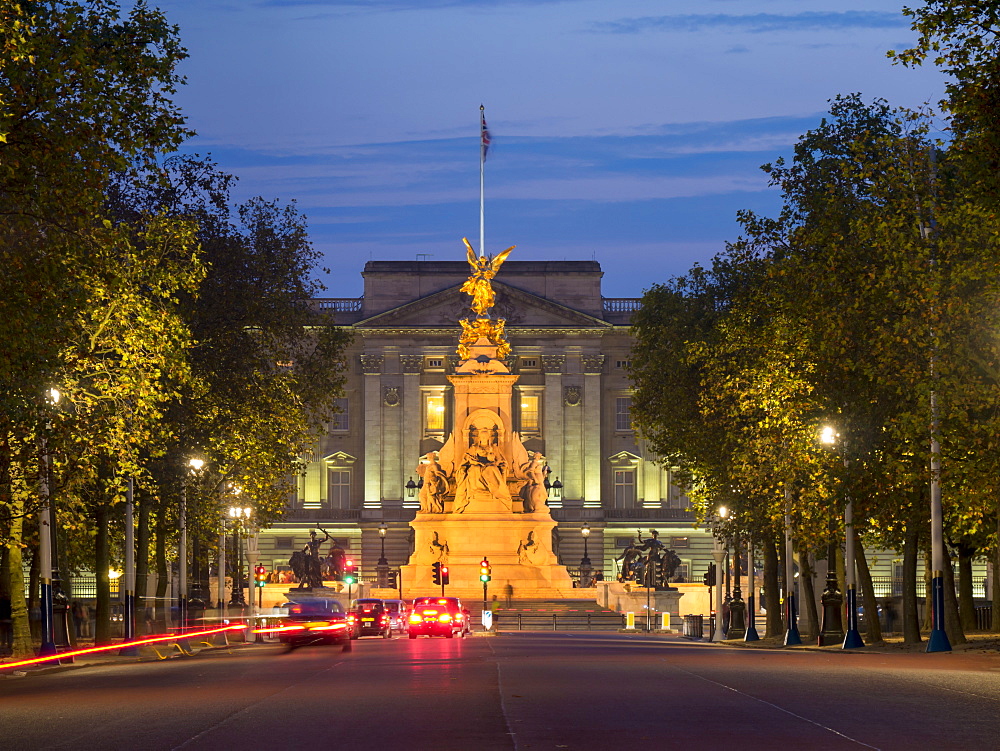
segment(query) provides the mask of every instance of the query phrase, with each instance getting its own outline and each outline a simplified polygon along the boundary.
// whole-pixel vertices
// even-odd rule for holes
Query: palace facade
[[[632,390],[628,375],[631,344],[629,321],[640,300],[602,297],[600,264],[591,261],[545,262],[508,260],[492,283],[497,296],[492,316],[506,318],[506,335],[512,349],[506,364],[519,378],[514,387],[514,426],[527,450],[544,453],[550,472],[549,505],[558,524],[551,541],[561,563],[575,574],[585,553],[607,579],[617,575],[615,562],[638,531],[658,530],[661,540],[681,558],[680,576],[699,581],[711,558],[711,536],[693,527],[694,517],[686,497],[631,426]],[[409,523],[418,509],[416,467],[421,456],[440,448],[452,429],[452,387],[447,378],[458,362],[459,319],[469,313],[469,298],[458,290],[469,274],[465,261],[369,261],[363,269],[364,295],[357,299],[317,299],[313,303],[355,334],[347,352],[346,394],[339,404],[341,411],[306,461],[306,470],[283,521],[260,533],[260,560],[270,569],[286,566],[289,556],[307,542],[310,530],[326,530],[352,557],[363,575],[373,575],[382,550],[391,568],[407,563],[414,543]]]

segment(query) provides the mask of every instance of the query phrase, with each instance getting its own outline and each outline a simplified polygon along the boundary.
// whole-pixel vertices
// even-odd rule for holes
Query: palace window
[[[350,421],[349,420],[349,400],[346,398],[336,398],[335,403],[336,413],[332,416],[330,424],[330,429],[334,431],[345,431],[349,430]]]
[[[616,469],[614,472],[614,495],[616,508],[634,508],[636,499],[635,470],[631,469]]]
[[[630,431],[634,428],[632,426],[631,415],[632,397],[617,397],[615,401],[616,406],[615,421],[615,431]]]
[[[349,509],[351,506],[351,471],[348,469],[330,469],[328,476],[328,496],[330,509]]]
[[[533,394],[521,394],[520,399],[520,430],[522,434],[527,434],[538,433],[540,430],[540,414],[539,410],[540,402],[540,396]]]
[[[426,394],[424,400],[424,418],[425,432],[431,434],[443,434],[445,429],[445,402],[443,394]]]

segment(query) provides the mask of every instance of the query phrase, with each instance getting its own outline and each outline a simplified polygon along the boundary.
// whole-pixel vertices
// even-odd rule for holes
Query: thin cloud
[[[719,14],[698,14],[638,17],[595,23],[590,28],[596,32],[616,34],[635,34],[654,31],[694,32],[722,28],[727,28],[755,33],[782,31],[796,32],[817,30],[876,29],[908,27],[911,22],[900,13],[866,11],[821,12],[809,11],[795,14],[776,14],[762,13],[747,15]]]

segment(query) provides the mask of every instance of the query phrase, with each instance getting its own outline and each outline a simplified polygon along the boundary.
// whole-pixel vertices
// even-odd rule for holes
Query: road
[[[942,750],[1000,749],[1000,657],[995,655],[941,654],[861,654],[751,649],[687,642],[679,638],[637,635],[528,632],[462,639],[361,639],[349,654],[336,647],[306,647],[288,652],[278,645],[248,646],[167,661],[101,665],[0,680],[0,748],[23,749],[398,749],[413,751],[681,749]]]

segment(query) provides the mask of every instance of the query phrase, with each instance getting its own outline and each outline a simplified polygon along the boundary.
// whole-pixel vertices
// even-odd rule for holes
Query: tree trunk
[[[138,506],[136,540],[135,575],[135,597],[136,635],[147,635],[145,624],[146,596],[149,569],[150,525],[149,501],[145,494],[139,496]]]
[[[976,619],[973,586],[972,559],[977,550],[963,545],[958,548],[958,611],[961,625],[965,632],[976,630]]]
[[[30,628],[28,604],[25,597],[25,585],[23,573],[22,545],[23,541],[23,520],[24,506],[23,501],[11,499],[11,515],[8,578],[7,584],[11,595],[12,625],[12,656],[17,657],[28,657],[34,654],[33,642]]]
[[[944,627],[950,643],[955,645],[968,643],[964,632],[958,610],[958,601],[956,595],[954,574],[949,553],[946,548],[945,554],[946,558],[943,574],[945,622]]]
[[[1000,502],[998,502],[996,516],[996,534],[993,553],[992,590],[992,611],[991,630],[995,633],[1000,633]]]
[[[766,537],[762,542],[761,546],[764,568],[764,582],[766,617],[765,637],[777,637],[783,634],[784,628],[783,623],[779,582],[778,557],[774,540]]]
[[[98,502],[94,513],[95,527],[94,555],[95,567],[96,602],[95,613],[95,646],[112,644],[111,621],[110,570],[110,535],[109,524],[110,510],[106,504]]]
[[[916,595],[916,584],[919,535],[912,520],[907,526],[904,538],[903,559],[902,605],[903,633],[903,639],[905,644],[916,644],[921,642],[920,619]]]
[[[870,571],[867,563],[865,551],[858,534],[855,531],[855,545],[857,570],[867,628],[868,646],[879,645],[884,643],[879,620],[879,612]]]
[[[799,580],[799,612],[801,617],[800,626],[800,631],[804,634],[814,638],[819,636],[818,614],[816,606],[816,601],[814,585],[815,574],[812,557],[807,554],[800,554],[797,556],[800,575]]]

